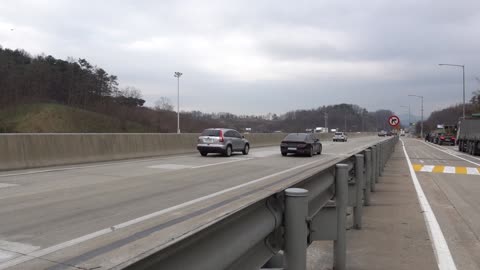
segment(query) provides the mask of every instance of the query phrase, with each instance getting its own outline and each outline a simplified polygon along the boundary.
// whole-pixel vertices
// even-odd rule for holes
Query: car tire
[[[245,144],[244,149],[242,151],[243,155],[248,155],[249,151],[249,144]]]
[[[230,145],[228,145],[226,149],[224,154],[226,157],[230,157],[232,154],[232,146]]]
[[[308,154],[309,157],[312,157],[314,155],[313,146],[310,146]]]
[[[208,154],[208,152],[200,152],[201,156],[207,156]]]
[[[282,157],[283,156],[287,156],[287,152],[281,152]]]
[[[321,155],[322,149],[322,148],[320,145],[318,153],[316,154]]]

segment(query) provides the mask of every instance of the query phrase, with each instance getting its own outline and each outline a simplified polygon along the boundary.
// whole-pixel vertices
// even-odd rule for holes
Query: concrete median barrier
[[[157,156],[190,153],[196,152],[196,145],[199,134],[194,133],[184,134],[134,133],[120,133],[102,134],[98,133],[76,134],[57,134],[0,134],[0,170],[10,170],[49,166],[73,164]],[[266,146],[278,145],[287,134],[281,133],[253,133],[244,135],[250,142],[252,148]],[[327,140],[331,139],[332,134],[318,134],[320,140]],[[372,133],[352,134],[348,136],[351,137],[374,135]]]

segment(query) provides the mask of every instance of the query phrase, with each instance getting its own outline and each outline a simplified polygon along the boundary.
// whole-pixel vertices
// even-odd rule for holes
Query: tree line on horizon
[[[164,97],[157,101],[155,107],[151,108],[144,106],[145,101],[142,97],[140,90],[132,86],[120,87],[117,76],[110,74],[102,68],[89,63],[86,59],[75,59],[70,57],[66,60],[58,59],[50,55],[44,55],[32,56],[24,50],[13,50],[0,47],[0,108],[10,107],[25,104],[43,102],[51,102],[104,114],[126,121],[131,121],[139,123],[146,127],[148,132],[176,132],[176,114],[170,101]],[[292,111],[279,115],[274,114],[269,117],[252,115],[244,115],[240,116],[229,113],[203,113],[199,111],[181,112],[181,132],[199,132],[205,128],[214,127],[227,127],[245,131],[248,127],[253,132],[271,132],[275,131],[290,132],[301,132],[318,127],[325,127],[325,118],[329,129],[333,128],[348,132],[389,130],[387,119],[394,113],[389,110],[379,110],[372,112],[353,104],[336,104],[313,109]]]

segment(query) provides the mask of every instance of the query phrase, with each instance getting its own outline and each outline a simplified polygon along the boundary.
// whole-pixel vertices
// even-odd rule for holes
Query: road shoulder
[[[350,229],[347,233],[347,269],[383,269],[397,270],[409,269],[438,269],[437,264],[416,192],[410,176],[407,162],[400,143],[398,143],[394,152],[376,186],[376,192],[372,194],[371,206],[364,208],[363,223],[362,230]],[[309,269],[331,269],[331,244],[319,242],[312,245],[309,249]]]

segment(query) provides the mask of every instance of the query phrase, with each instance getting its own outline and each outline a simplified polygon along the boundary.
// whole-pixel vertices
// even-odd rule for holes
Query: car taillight
[[[446,138],[444,136],[440,136],[440,139],[443,140]]]
[[[457,138],[453,137],[452,136],[452,140],[455,140]]]
[[[224,142],[223,132],[221,129],[219,132],[219,138],[220,136],[219,142]]]

